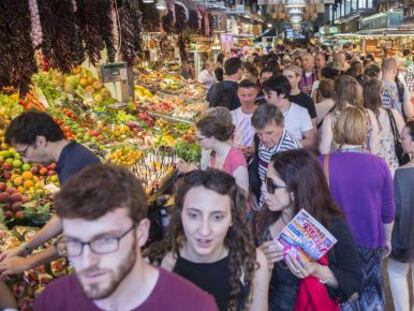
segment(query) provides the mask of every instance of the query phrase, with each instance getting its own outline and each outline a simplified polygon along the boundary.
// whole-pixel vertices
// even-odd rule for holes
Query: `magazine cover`
[[[297,214],[278,235],[275,239],[283,246],[285,255],[293,248],[301,253],[310,260],[315,261],[319,260],[323,256],[334,246],[337,241],[333,235],[321,224],[302,208]]]

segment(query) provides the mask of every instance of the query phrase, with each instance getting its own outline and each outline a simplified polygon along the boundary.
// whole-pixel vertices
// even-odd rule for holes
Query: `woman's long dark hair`
[[[375,79],[373,79],[366,81],[363,85],[363,91],[364,107],[373,111],[377,119],[379,126],[381,126],[381,124],[379,120],[380,113],[380,109],[382,106],[381,92],[382,84],[379,80]]]
[[[176,185],[175,198],[175,207],[172,214],[166,237],[163,241],[151,245],[144,254],[151,259],[160,261],[165,256],[167,252],[172,251],[174,257],[178,259],[178,254],[180,249],[184,244],[186,240],[181,219],[185,198],[188,192],[195,187],[202,187],[230,197],[231,201],[231,207],[232,225],[228,231],[223,244],[228,248],[229,254],[230,283],[231,289],[228,310],[239,310],[239,303],[243,300],[241,286],[250,289],[250,293],[252,293],[254,275],[257,268],[256,255],[256,251],[251,231],[246,218],[246,200],[242,190],[237,186],[234,178],[230,175],[222,171],[214,169],[209,169],[205,171],[197,170],[187,174],[178,181]],[[250,294],[242,310],[247,310],[252,298]],[[240,282],[243,276],[243,285]]]
[[[325,176],[320,164],[317,159],[311,152],[304,149],[297,150],[290,150],[278,153],[274,155],[270,164],[287,186],[287,191],[294,194],[293,205],[294,215],[302,209],[306,210],[317,220],[329,229],[333,217],[343,216],[331,196]],[[256,219],[256,232],[259,239],[263,238],[267,231],[270,225],[277,221],[281,215],[281,212],[271,212],[268,207],[264,207]]]

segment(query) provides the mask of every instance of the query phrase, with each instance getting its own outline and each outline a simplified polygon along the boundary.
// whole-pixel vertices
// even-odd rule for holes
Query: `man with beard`
[[[105,310],[141,310],[174,310],[191,311],[197,305],[197,310],[212,311],[217,309],[213,298],[182,278],[164,270],[155,268],[145,262],[141,254],[141,249],[147,242],[150,224],[147,218],[147,205],[144,190],[136,178],[127,169],[104,165],[93,165],[86,168],[67,182],[56,196],[55,201],[57,212],[63,227],[63,235],[55,242],[59,255],[68,257],[76,273],[59,279],[48,285],[35,302],[34,311]]]

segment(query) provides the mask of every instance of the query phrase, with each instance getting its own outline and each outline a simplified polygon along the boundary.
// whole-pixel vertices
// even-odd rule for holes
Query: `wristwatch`
[[[22,246],[22,247],[24,251],[24,255],[27,256],[31,254],[32,253],[32,249],[29,245],[28,243],[24,243]]]

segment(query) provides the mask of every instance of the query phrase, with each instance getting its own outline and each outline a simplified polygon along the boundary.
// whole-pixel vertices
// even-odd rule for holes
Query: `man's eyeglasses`
[[[209,137],[203,137],[197,136],[197,140],[200,142],[208,138]]]
[[[84,245],[88,245],[91,251],[96,254],[106,254],[114,252],[118,250],[120,241],[123,238],[131,231],[136,228],[136,224],[133,224],[131,228],[118,237],[110,236],[99,237],[88,242],[83,242],[76,239],[65,239],[64,237],[60,237],[54,244],[57,249],[58,254],[61,256],[73,257],[80,256],[83,252]]]
[[[287,186],[283,186],[275,184],[273,180],[271,178],[267,177],[266,178],[266,189],[269,194],[274,194],[275,190],[278,189],[283,188],[287,188]]]
[[[19,151],[17,149],[16,152],[22,157],[26,157],[26,155],[27,151],[30,146],[31,145],[27,145],[24,149]]]

